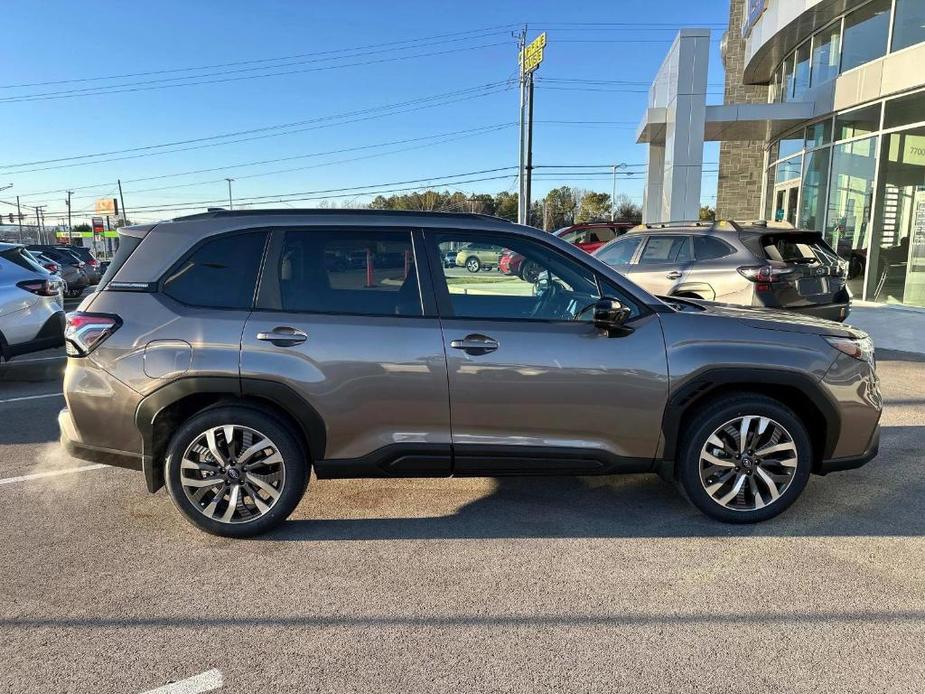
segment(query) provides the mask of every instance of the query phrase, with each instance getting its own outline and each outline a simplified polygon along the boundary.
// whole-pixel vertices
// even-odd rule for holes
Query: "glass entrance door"
[[[799,190],[799,179],[776,185],[774,192],[774,210],[773,221],[785,221],[795,225]]]

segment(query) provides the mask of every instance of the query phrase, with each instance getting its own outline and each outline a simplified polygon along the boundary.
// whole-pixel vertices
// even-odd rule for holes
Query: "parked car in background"
[[[84,270],[88,276],[88,280],[91,286],[96,286],[100,281],[103,272],[100,263],[89,248],[81,246],[68,245],[62,247],[76,256],[85,263]]]
[[[23,354],[63,345],[64,315],[63,308],[62,281],[36,262],[21,245],[0,243],[0,360],[7,359]]]
[[[863,331],[806,316],[682,300],[663,302],[600,261],[550,234],[483,215],[287,209],[208,212],[162,223],[120,229],[120,245],[104,287],[68,315],[64,410],[58,414],[62,445],[75,457],[138,469],[151,493],[165,484],[178,511],[204,531],[240,538],[275,528],[296,508],[313,475],[318,478],[576,475],[656,472],[679,484],[692,504],[716,520],[741,523],[768,520],[791,506],[812,475],[859,467],[877,455],[882,404],[871,341]],[[536,284],[512,279],[478,282],[429,261],[465,244],[465,252],[507,247],[544,269]],[[325,267],[325,254],[355,251],[367,259],[365,271]],[[803,237],[780,242],[765,230],[743,241],[808,253]],[[379,253],[409,259],[388,267],[372,266]],[[862,505],[843,513],[866,513]]]
[[[66,281],[65,296],[72,297],[79,297],[90,284],[90,280],[86,270],[86,263],[75,254],[69,251],[66,247],[49,245],[31,245],[26,248],[31,251],[37,251],[60,265],[62,277]],[[66,271],[65,268],[71,268],[74,272]]]
[[[65,295],[70,295],[69,287],[81,288],[80,291],[83,291],[82,287],[87,287],[87,282],[83,274],[80,269],[72,265],[56,262],[47,256],[37,251],[24,249],[35,261],[50,273],[56,276],[62,280],[62,290]]]
[[[442,262],[444,268],[449,268],[456,267],[456,259],[459,251],[453,250],[449,250],[444,254]]]
[[[818,232],[796,229],[785,223],[715,221],[641,225],[596,251],[593,255],[657,296],[701,299],[723,303],[789,310],[843,322],[850,310],[850,295],[846,283],[847,266]]]
[[[482,270],[489,270],[498,267],[500,258],[503,251],[501,247],[479,243],[468,243],[456,252],[455,265],[461,267],[465,267],[469,272],[476,273]]]
[[[606,243],[625,233],[635,225],[630,222],[595,222],[577,224],[557,230],[555,235],[567,242],[580,248],[588,253],[592,253]]]

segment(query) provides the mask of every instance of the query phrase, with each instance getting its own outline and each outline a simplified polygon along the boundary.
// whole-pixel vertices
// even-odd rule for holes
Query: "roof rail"
[[[695,220],[687,221],[680,220],[656,223],[646,223],[635,226],[631,231],[652,230],[683,230],[692,228],[708,228],[711,230],[731,230],[740,231],[741,227],[737,222],[730,220]]]
[[[401,210],[357,209],[331,209],[315,208],[293,209],[276,208],[270,209],[249,209],[229,210],[222,208],[208,208],[206,212],[197,213],[173,218],[173,221],[180,221],[232,217],[261,216],[302,216],[306,215],[325,216],[381,216],[410,217],[433,216],[476,219],[489,219],[493,221],[514,224],[509,220],[487,214],[460,212],[448,212]]]

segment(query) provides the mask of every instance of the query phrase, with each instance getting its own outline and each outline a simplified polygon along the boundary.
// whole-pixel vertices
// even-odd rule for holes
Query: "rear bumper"
[[[78,459],[141,471],[142,467],[142,458],[139,454],[116,450],[90,445],[80,441],[73,423],[69,410],[65,408],[59,412],[58,421],[60,433],[60,443],[68,454]]]
[[[821,475],[825,475],[829,473],[854,469],[861,467],[871,460],[876,457],[879,451],[880,435],[880,426],[878,424],[874,431],[868,448],[861,455],[827,460],[821,462],[817,472]]]
[[[840,322],[844,321],[850,313],[850,302],[844,302],[829,304],[787,308],[785,310],[791,311],[802,314],[835,321]]]
[[[64,341],[65,315],[64,311],[56,311],[47,319],[33,339],[11,345],[1,344],[0,348],[3,357],[7,359],[24,354],[62,346]]]

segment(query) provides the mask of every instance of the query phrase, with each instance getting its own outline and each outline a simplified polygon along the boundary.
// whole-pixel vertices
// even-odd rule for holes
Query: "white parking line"
[[[144,694],[196,694],[211,691],[220,687],[224,684],[221,672],[217,669],[213,669],[201,674],[173,683],[168,684],[158,688],[141,693]]]
[[[93,464],[91,465],[37,473],[8,478],[0,479],[0,485],[10,484],[48,477],[57,476],[93,470],[108,467],[103,464]]]
[[[23,396],[4,399],[0,399],[0,404],[39,399],[53,397],[59,397],[63,396],[63,392],[54,393],[37,395]]]

